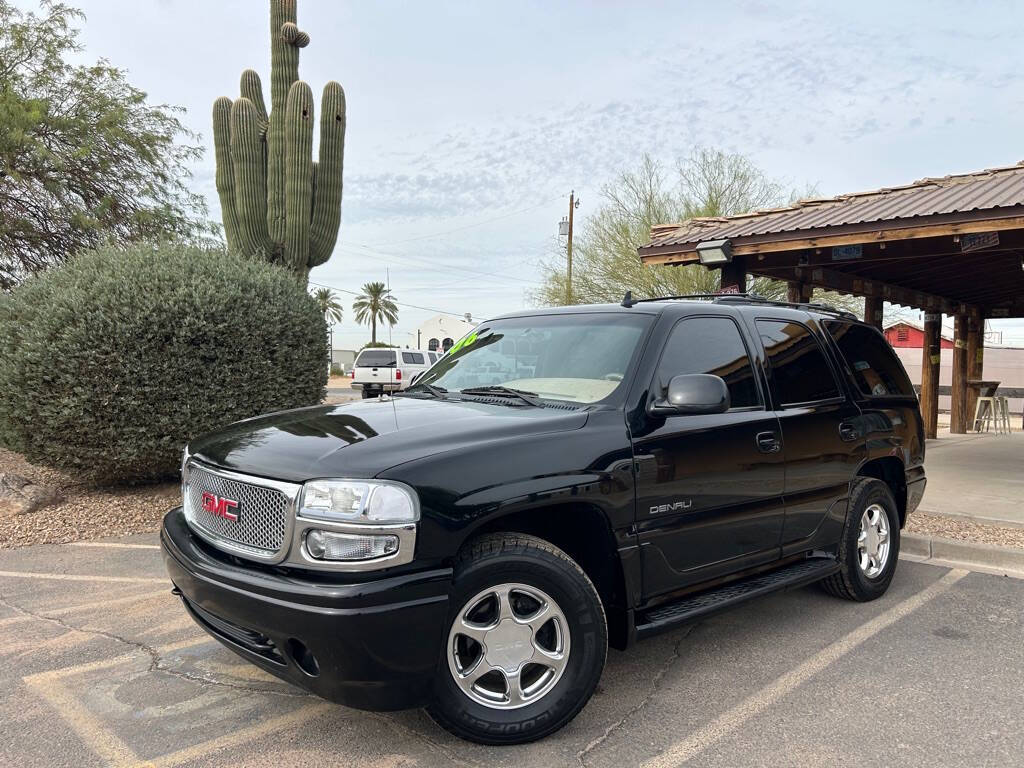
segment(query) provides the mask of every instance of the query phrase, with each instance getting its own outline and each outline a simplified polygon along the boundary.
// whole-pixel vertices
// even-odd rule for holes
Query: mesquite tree
[[[220,197],[225,234],[229,249],[286,266],[305,281],[311,268],[327,261],[333,250],[340,226],[346,109],[343,87],[332,81],[324,87],[321,102],[319,162],[312,161],[314,109],[312,92],[308,84],[298,79],[299,50],[310,43],[309,35],[296,26],[296,0],[271,0],[271,109],[268,117],[259,74],[248,68],[241,75],[240,97],[234,101],[222,96],[213,105],[213,120],[216,161],[216,186]]]

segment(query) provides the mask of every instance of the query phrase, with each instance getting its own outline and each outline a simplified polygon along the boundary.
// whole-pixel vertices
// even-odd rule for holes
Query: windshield
[[[626,378],[642,337],[651,320],[650,315],[617,313],[589,313],[530,316],[486,322],[455,344],[447,354],[416,383],[432,385],[453,392],[480,387],[502,386],[535,394],[539,397],[583,403],[593,403],[611,396]]]

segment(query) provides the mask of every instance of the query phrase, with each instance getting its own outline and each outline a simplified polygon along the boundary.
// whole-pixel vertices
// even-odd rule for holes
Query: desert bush
[[[33,461],[69,470],[97,483],[140,483],[171,477],[177,472],[182,444],[197,434],[259,413],[319,403],[325,393],[326,328],[323,318],[301,282],[281,268],[216,251],[175,244],[142,244],[126,248],[100,248],[25,282],[0,303],[0,441]]]

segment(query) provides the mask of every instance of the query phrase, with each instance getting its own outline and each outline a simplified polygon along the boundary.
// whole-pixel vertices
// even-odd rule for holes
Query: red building
[[[924,336],[923,328],[915,324],[903,321],[888,325],[884,330],[884,335],[893,348],[922,348]],[[954,344],[946,335],[941,335],[941,349],[952,349]]]

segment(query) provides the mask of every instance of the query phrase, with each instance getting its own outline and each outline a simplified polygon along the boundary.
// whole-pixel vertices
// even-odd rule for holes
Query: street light
[[[732,262],[732,244],[730,239],[721,239],[720,240],[706,241],[699,243],[696,248],[700,263],[705,266],[718,266]]]

